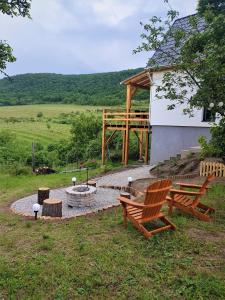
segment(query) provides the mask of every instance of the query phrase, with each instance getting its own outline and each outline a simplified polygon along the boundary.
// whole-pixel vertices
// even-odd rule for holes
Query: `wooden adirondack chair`
[[[128,199],[123,197],[119,197],[118,199],[121,203],[123,207],[123,215],[125,228],[127,225],[127,217],[139,231],[144,234],[145,237],[148,238],[157,233],[163,230],[172,229],[174,230],[177,227],[169,221],[164,215],[164,214],[160,212],[162,206],[166,201],[166,197],[173,183],[169,180],[162,180],[154,183],[149,186],[145,192],[145,199],[143,204]],[[164,224],[164,226],[148,231],[143,225],[143,224],[157,219],[160,219]]]
[[[175,183],[180,186],[180,190],[176,189],[171,189],[170,192],[170,197],[167,197],[168,202],[169,206],[169,215],[171,215],[174,207],[178,208],[187,213],[191,214],[195,216],[199,219],[205,221],[211,221],[211,219],[209,215],[208,214],[215,211],[214,208],[209,207],[206,205],[200,202],[201,197],[205,194],[208,188],[208,184],[215,178],[214,174],[212,174],[207,177],[205,181],[202,185],[183,183]],[[190,188],[199,190],[197,192],[184,190],[184,188]]]

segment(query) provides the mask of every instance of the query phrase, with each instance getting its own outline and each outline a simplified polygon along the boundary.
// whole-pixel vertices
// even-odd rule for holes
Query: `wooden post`
[[[132,89],[132,86],[130,84],[128,85],[127,86],[126,104],[126,109],[127,113],[130,111],[131,105]]]
[[[142,160],[143,158],[143,131],[141,131],[140,134],[139,149],[139,160]]]
[[[102,115],[103,120],[102,131],[102,165],[106,164],[105,163],[105,149],[106,135],[105,130],[106,132],[105,119],[105,108],[103,111],[103,117]]]
[[[126,133],[125,131],[122,132],[123,138],[122,144],[123,142],[122,147],[122,163],[124,163],[125,159],[125,147]]]
[[[131,115],[129,115],[131,104],[132,91],[132,87],[129,83],[129,85],[127,85],[126,105],[126,113],[125,130],[125,143],[124,160],[124,164],[126,167],[128,163],[129,151],[129,116]]]
[[[50,189],[46,187],[42,187],[38,189],[38,204],[43,205],[43,202],[44,200],[49,198]]]
[[[126,126],[125,137],[125,148],[124,161],[124,165],[126,166],[128,165],[129,149],[129,128],[128,113],[127,116]]]
[[[149,132],[146,132],[145,148],[145,163],[148,164],[149,158]]]
[[[57,199],[45,199],[43,203],[42,216],[58,217],[62,217],[62,201]]]

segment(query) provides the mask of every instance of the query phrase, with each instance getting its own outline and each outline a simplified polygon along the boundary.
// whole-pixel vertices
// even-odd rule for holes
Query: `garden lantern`
[[[72,177],[72,182],[75,187],[76,184],[76,179],[77,181],[76,177]]]
[[[128,177],[128,185],[130,188],[133,181],[133,178],[132,177]]]
[[[37,203],[36,202],[33,206],[33,211],[35,215],[35,220],[37,220],[37,215],[40,209],[40,205]]]

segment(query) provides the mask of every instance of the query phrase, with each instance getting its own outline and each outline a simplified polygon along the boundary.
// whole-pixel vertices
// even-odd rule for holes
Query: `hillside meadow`
[[[79,112],[85,112],[96,111],[96,113],[101,114],[101,110],[105,107],[91,106],[78,105],[70,104],[39,104],[35,105],[31,105],[11,106],[0,107],[0,130],[8,130],[16,135],[19,141],[23,144],[29,146],[34,141],[45,145],[56,142],[63,138],[69,138],[70,134],[71,124],[65,124],[59,123],[54,119],[65,114],[69,114]],[[42,117],[38,118],[37,115],[41,113]]]

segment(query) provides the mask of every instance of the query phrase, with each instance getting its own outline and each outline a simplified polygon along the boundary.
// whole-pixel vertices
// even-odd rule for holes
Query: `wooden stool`
[[[88,183],[88,185],[95,187],[96,187],[96,181],[92,180],[89,180]]]
[[[42,217],[43,216],[58,217],[62,217],[62,201],[57,199],[47,199],[43,201]]]
[[[129,193],[122,191],[120,194],[120,196],[128,199],[131,199],[131,195]]]
[[[43,205],[43,202],[44,200],[49,198],[50,189],[46,187],[42,187],[38,189],[38,204]]]

